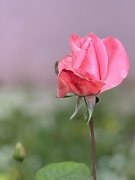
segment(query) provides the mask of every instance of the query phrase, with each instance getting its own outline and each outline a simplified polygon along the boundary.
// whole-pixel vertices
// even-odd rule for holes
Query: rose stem
[[[92,168],[93,176],[93,180],[96,180],[96,166],[95,153],[95,143],[94,130],[93,118],[91,117],[89,124],[90,124],[90,134],[91,138],[92,150]]]

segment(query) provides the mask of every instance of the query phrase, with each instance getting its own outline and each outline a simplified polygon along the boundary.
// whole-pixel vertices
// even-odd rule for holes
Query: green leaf
[[[90,180],[91,174],[90,170],[89,169],[85,164],[73,162],[64,162],[60,163],[50,164],[38,170],[38,172],[36,174],[36,180]]]

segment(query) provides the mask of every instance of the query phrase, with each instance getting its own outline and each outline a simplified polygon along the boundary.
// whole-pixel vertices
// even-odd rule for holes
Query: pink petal
[[[70,38],[70,45],[72,50],[74,51],[75,49],[75,51],[79,49],[80,49],[81,43],[81,37],[78,36],[74,34],[72,34]]]
[[[89,81],[99,81],[99,79],[94,75],[88,72],[84,69],[72,69],[72,72],[77,76],[83,79],[85,79]]]
[[[105,79],[107,72],[108,60],[106,50],[104,45],[102,41],[102,40],[99,39],[95,34],[91,33],[89,35],[92,39],[93,44],[95,51],[98,64],[98,68],[100,76],[100,80],[104,81],[103,80]],[[95,67],[96,69],[96,66]]]
[[[86,55],[87,49],[88,45],[89,47],[89,43],[91,39],[91,38],[87,36],[83,38],[80,37],[76,35],[72,35],[70,39],[70,44],[73,56],[72,54],[72,58],[73,68],[79,68],[82,63],[84,60]]]
[[[105,46],[108,58],[108,67],[107,74],[105,80],[104,79],[105,85],[101,90],[101,92],[102,92],[116,86],[122,82],[123,80],[127,75],[129,67],[129,63],[127,54],[123,46],[120,41],[114,38],[110,37],[107,38],[102,40]]]
[[[61,82],[59,85],[59,80],[58,83],[58,87],[59,91],[58,95],[60,96],[67,93],[68,90],[68,93],[73,92],[73,93],[78,95],[81,96],[94,95],[98,93],[100,90],[102,86],[103,88],[104,83],[103,82],[90,80],[84,79],[80,77],[79,77],[72,72],[72,71],[65,70],[63,71],[59,74],[60,81],[62,79],[63,83],[64,81],[65,83],[66,88],[65,89],[62,84],[62,88],[59,86],[61,86]],[[61,91],[63,92],[60,92]]]
[[[66,82],[58,76],[57,82],[58,86],[57,91],[57,97],[60,98],[61,98],[65,97],[67,93],[72,93],[72,90],[71,90]]]
[[[70,70],[72,67],[72,55],[67,55],[67,56],[60,60],[58,64],[58,69],[59,73],[64,69]]]
[[[92,41],[90,41],[89,44],[88,48],[85,54],[85,56],[83,60],[81,66],[80,64],[80,69],[82,69],[87,72],[94,75],[94,77],[95,75],[97,79],[100,80],[100,70],[99,65],[96,54],[95,49],[94,49]]]
[[[91,39],[91,37],[90,36],[86,36],[83,38],[80,37],[74,34],[72,36],[71,34],[70,41],[70,45],[73,52],[76,51],[78,51],[80,49],[86,50],[89,44],[89,42]]]
[[[92,40],[90,36],[87,36],[83,38],[81,38],[75,35],[72,35],[70,39],[70,44],[72,51],[73,55],[72,56],[73,68],[77,69],[82,69],[87,72],[92,74],[97,77],[97,79],[101,80],[100,75],[100,70],[99,63],[97,57],[97,52],[95,52],[95,48],[93,44]],[[102,41],[101,43],[103,44]]]
[[[80,57],[80,53],[81,49],[80,50],[81,40],[80,42],[81,37],[78,36],[73,34],[72,36],[71,34],[70,41],[70,45],[73,56],[72,54],[72,66],[73,64],[75,68],[78,68],[82,62],[82,61],[85,56],[85,51],[82,51],[81,55]],[[76,57],[78,57],[77,61],[76,62]]]

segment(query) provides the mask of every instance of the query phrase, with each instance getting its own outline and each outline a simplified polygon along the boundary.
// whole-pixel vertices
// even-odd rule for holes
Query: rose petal
[[[80,37],[74,34],[72,36],[71,34],[70,41],[70,45],[73,52],[75,51],[75,52],[81,49],[83,50],[87,50],[88,44],[89,46],[89,40],[90,42],[91,38],[90,36],[86,36],[83,38]]]
[[[93,45],[96,53],[96,57],[98,62],[98,67],[100,76],[100,80],[104,81],[103,80],[105,79],[107,72],[108,60],[107,55],[104,44],[103,44],[102,40],[99,39],[95,34],[91,33],[89,35],[92,39]]]
[[[72,90],[71,90],[66,82],[58,76],[57,82],[58,86],[57,91],[57,97],[60,98],[61,98],[65,97],[67,93],[72,93]]]
[[[85,54],[85,56],[82,62],[82,63],[79,68],[82,69],[87,72],[93,74],[99,81],[100,79],[100,72],[99,63],[98,63],[94,47],[92,41],[91,42],[90,40],[89,45]]]
[[[81,45],[81,40],[80,42],[81,37],[78,36],[73,34],[72,36],[71,34],[70,41],[70,45],[72,53],[72,66],[73,64],[74,68],[78,68],[82,62],[84,57],[85,57],[85,52],[83,49],[82,51],[80,47]],[[77,57],[77,62],[76,60]],[[81,54],[80,52],[81,50]]]
[[[59,61],[58,65],[58,69],[59,73],[64,69],[70,70],[71,68],[72,70],[72,56],[71,55],[67,55],[67,56],[63,58],[63,59]]]
[[[110,37],[107,38],[102,40],[105,46],[108,58],[108,68],[106,77],[104,81],[105,82],[105,86],[102,87],[101,92],[102,92],[116,86],[122,82],[123,80],[127,75],[129,67],[129,63],[127,54],[123,46],[120,41],[114,38]]]
[[[72,62],[73,68],[79,68],[84,60],[85,58],[87,49],[89,45],[89,41],[90,43],[91,38],[87,36],[83,38],[80,37],[75,35],[72,35],[70,39],[70,44],[72,52]]]
[[[61,80],[61,78],[63,82],[65,82],[66,89],[65,87],[65,89],[60,87],[61,86],[61,82],[60,81],[60,85],[58,80],[58,85],[59,93],[57,94],[61,95],[63,92],[64,96],[67,92],[72,92],[80,96],[94,95],[98,93],[100,90],[102,86],[103,88],[104,83],[99,81],[88,80],[80,77],[74,74],[72,71],[68,70],[63,70],[59,75],[59,79]]]
[[[98,78],[95,78],[97,77],[92,74],[88,72],[84,69],[72,69],[71,71],[77,76],[83,79],[85,79],[89,81],[94,81],[92,82],[96,81],[94,82],[99,81]]]
[[[97,79],[101,80],[100,75],[100,69],[99,64],[95,50],[92,40],[90,36],[87,36],[83,38],[81,38],[75,35],[72,35],[70,39],[70,45],[73,53],[72,58],[73,64],[73,68],[77,69],[78,68],[82,69],[92,74],[97,77]],[[103,44],[102,41],[101,43]]]

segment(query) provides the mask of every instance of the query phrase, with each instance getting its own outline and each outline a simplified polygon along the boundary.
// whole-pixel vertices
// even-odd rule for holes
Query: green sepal
[[[99,103],[99,99],[96,95],[96,103],[95,101],[96,104]]]
[[[92,96],[85,96],[84,100],[85,98],[86,108],[87,108],[86,111],[87,114],[86,114],[88,118],[87,119],[87,125],[91,119],[94,109],[94,107],[96,102],[96,98],[93,94]]]
[[[80,108],[81,104],[81,101],[82,97],[78,96],[76,104],[75,110],[71,117],[70,116],[70,120],[74,118],[78,112]]]
[[[55,65],[54,66],[55,72],[57,76],[59,72],[58,70],[58,67],[59,61],[56,61]]]

